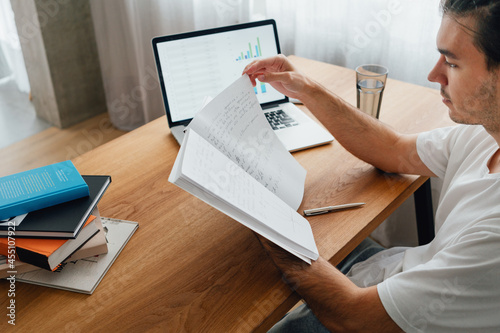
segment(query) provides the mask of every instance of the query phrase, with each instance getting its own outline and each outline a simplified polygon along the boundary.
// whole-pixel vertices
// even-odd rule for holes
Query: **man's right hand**
[[[256,79],[261,82],[265,82],[270,84],[278,91],[289,97],[299,99],[305,93],[304,89],[308,80],[304,75],[297,71],[290,61],[283,55],[279,55],[272,57],[254,61],[245,67],[243,74],[248,74],[253,85],[256,86]]]

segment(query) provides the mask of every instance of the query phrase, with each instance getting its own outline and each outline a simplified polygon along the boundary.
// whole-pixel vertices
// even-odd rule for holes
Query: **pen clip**
[[[304,215],[307,216],[311,216],[324,214],[329,212],[331,210],[325,210],[310,212],[308,210],[304,210]]]

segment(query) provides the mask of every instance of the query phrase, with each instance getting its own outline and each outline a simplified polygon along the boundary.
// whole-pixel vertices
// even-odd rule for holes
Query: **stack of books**
[[[101,218],[97,205],[111,182],[111,176],[94,175],[90,176],[80,174],[71,161],[65,161],[43,167],[0,178],[0,279],[16,275],[16,280],[34,283],[81,292],[91,293],[137,227],[137,222],[122,221],[134,226],[127,233],[117,251],[108,249],[107,225],[110,219]],[[83,275],[73,268],[80,259],[97,258],[105,260],[104,268],[97,272],[96,281],[91,287],[79,290],[78,286],[62,286],[61,276],[69,275],[65,271],[73,271],[73,275]],[[107,252],[113,252],[109,258],[105,259]],[[65,269],[70,262],[73,269]],[[65,279],[75,281],[72,276]],[[58,281],[52,284],[51,280]]]

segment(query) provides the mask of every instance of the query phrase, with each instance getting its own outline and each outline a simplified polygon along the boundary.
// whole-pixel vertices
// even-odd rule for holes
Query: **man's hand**
[[[298,72],[289,60],[284,55],[280,55],[269,58],[266,58],[254,61],[245,67],[243,74],[248,74],[253,85],[256,86],[256,79],[262,82],[266,82],[272,85],[278,91],[289,97],[300,99],[304,92],[304,89],[308,80],[305,76]]]
[[[259,241],[267,253],[279,270],[283,273],[283,277],[292,289],[296,289],[298,283],[298,279],[303,271],[308,269],[311,266],[302,260],[263,237],[255,233]]]
[[[278,268],[283,272],[283,277],[293,290],[297,291],[305,300],[308,305],[324,326],[333,332],[401,332],[400,328],[394,323],[385,310],[379,298],[376,286],[365,288],[359,288],[325,259],[320,257],[310,265],[289,253],[261,236],[256,235],[260,242]]]

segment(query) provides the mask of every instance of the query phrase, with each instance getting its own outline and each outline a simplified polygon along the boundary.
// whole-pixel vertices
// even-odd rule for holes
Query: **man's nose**
[[[436,82],[444,86],[448,85],[448,81],[446,73],[445,62],[445,56],[441,55],[436,64],[429,74],[428,75],[428,80],[432,82]]]

